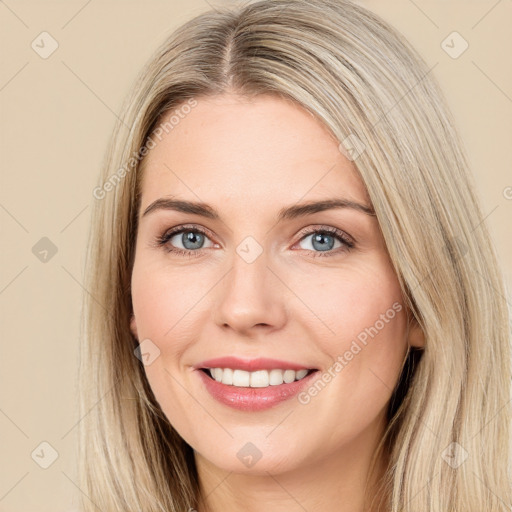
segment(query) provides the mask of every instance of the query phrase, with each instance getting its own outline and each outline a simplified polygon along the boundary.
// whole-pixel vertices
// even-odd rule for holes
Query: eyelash
[[[209,234],[202,228],[192,225],[190,226],[180,226],[171,229],[158,236],[155,240],[155,244],[170,253],[173,253],[179,256],[192,257],[197,257],[201,255],[202,249],[194,250],[188,250],[179,248],[175,248],[167,245],[170,239],[177,234],[189,231],[200,233],[209,238]],[[328,226],[322,226],[321,228],[309,229],[301,232],[299,242],[308,235],[319,233],[324,234],[331,235],[338,239],[344,246],[336,250],[322,251],[308,251],[314,253],[314,257],[329,257],[343,252],[347,252],[355,247],[355,242],[342,231],[336,228]]]

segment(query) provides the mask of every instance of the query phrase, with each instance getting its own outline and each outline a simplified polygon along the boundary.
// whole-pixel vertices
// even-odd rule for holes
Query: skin
[[[198,511],[291,511],[318,510],[342,512],[363,512],[366,480],[372,455],[383,433],[387,406],[409,345],[423,347],[424,339],[417,325],[409,324],[404,306],[307,405],[293,398],[267,410],[256,412],[238,411],[221,404],[209,395],[192,366],[212,357],[235,355],[243,358],[268,357],[298,362],[325,373],[364,329],[372,325],[395,304],[404,302],[376,217],[351,208],[333,209],[276,223],[279,209],[301,202],[343,198],[371,207],[364,185],[351,162],[338,148],[339,143],[316,118],[294,103],[268,94],[249,99],[231,93],[197,100],[199,104],[150,150],[145,160],[132,286],[133,312],[131,331],[140,341],[149,338],[161,353],[145,370],[153,392],[169,421],[195,452],[203,498]],[[200,256],[188,257],[169,252],[154,241],[171,228],[186,224],[204,228],[209,233],[200,249],[183,242],[182,234],[174,235],[166,247],[187,248]],[[161,209],[141,215],[154,200],[172,195],[174,199],[206,202],[219,211],[220,221],[193,214]],[[321,227],[336,227],[356,241],[351,250],[336,238],[328,238],[325,252],[312,239]],[[236,253],[236,248],[247,236],[253,237],[264,252],[250,264]],[[246,467],[236,455],[250,441],[263,455],[252,467]],[[370,487],[381,475],[385,460],[379,460]]]

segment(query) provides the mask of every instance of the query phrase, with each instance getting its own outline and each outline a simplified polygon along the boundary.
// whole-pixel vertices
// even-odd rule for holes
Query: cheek
[[[193,340],[199,338],[199,329],[201,322],[197,318],[206,313],[201,301],[205,288],[190,279],[190,272],[166,271],[165,268],[154,266],[149,261],[147,265],[135,266],[132,276],[132,296],[133,308],[136,320],[139,342],[148,339],[157,347],[158,355],[150,364],[144,366],[146,377],[156,400],[174,427],[191,442],[195,439],[189,437],[195,430],[191,415],[183,413],[190,409],[190,394],[185,391],[187,385],[180,367],[185,352]]]
[[[193,272],[188,269],[162,265],[161,261],[154,261],[148,257],[137,261],[133,270],[131,283],[133,310],[136,319],[138,338],[141,342],[148,339],[154,344],[159,355],[151,364],[144,367],[149,383],[159,403],[176,406],[179,400],[185,408],[190,395],[180,393],[182,377],[185,373],[183,354],[201,337],[201,330],[212,314],[206,295],[213,284],[208,284],[212,278],[198,268]]]
[[[388,349],[396,348],[404,343],[404,331],[405,327],[402,298],[398,284],[395,288],[394,283],[386,283],[382,286],[360,283],[346,283],[343,295],[338,292],[333,302],[337,307],[330,309],[331,323],[338,339],[343,340],[344,344],[355,341],[362,347],[370,348],[371,340],[379,340],[379,344],[372,344],[377,352],[379,348]],[[380,347],[385,339],[386,347]]]
[[[324,274],[317,273],[314,277],[297,280],[293,283],[293,288],[309,307],[313,314],[302,317],[312,319],[310,323],[322,321],[329,330],[323,329],[322,333],[326,333],[328,338],[335,340],[346,340],[359,337],[364,341],[366,329],[370,329],[375,325],[380,332],[385,325],[388,332],[393,328],[399,331],[402,326],[402,322],[391,322],[403,308],[401,291],[397,278],[389,266],[375,263],[357,267],[353,266]]]
[[[168,268],[156,264],[152,265],[150,260],[147,265],[135,266],[132,276],[132,299],[139,339],[149,338],[159,345],[162,352],[170,350],[179,350],[185,340],[182,333],[186,333],[189,340],[193,338],[194,332],[198,325],[198,316],[204,313],[203,298],[209,287],[199,272],[193,273],[184,269]],[[172,344],[167,342],[172,339]]]
[[[397,278],[388,266],[374,266],[338,273],[337,278],[317,280],[313,293],[308,294],[304,284],[300,293],[315,314],[309,324],[309,330],[316,333],[320,319],[329,329],[322,328],[322,336],[316,336],[317,345],[328,357],[331,362],[325,380],[334,384],[327,384],[329,399],[324,402],[351,404],[357,411],[369,406],[368,415],[374,414],[376,409],[383,407],[396,384],[407,349],[405,308],[402,302],[402,294]]]

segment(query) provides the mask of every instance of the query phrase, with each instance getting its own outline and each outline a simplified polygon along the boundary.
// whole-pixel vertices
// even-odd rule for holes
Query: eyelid
[[[196,231],[201,233],[210,238],[214,238],[212,232],[206,228],[202,226],[194,224],[181,224],[183,225],[178,225],[168,229],[163,232],[158,238],[161,239],[169,239],[173,236],[182,232],[187,231]]]
[[[307,227],[300,231],[298,236],[300,237],[298,241],[300,241],[306,236],[314,233],[321,232],[327,232],[328,234],[336,236],[340,238],[346,243],[352,246],[356,246],[356,240],[350,235],[345,231],[330,225],[313,225]]]

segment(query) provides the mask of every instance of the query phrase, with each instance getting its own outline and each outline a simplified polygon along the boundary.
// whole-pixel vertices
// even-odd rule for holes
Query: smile
[[[297,395],[306,387],[311,384],[312,380],[321,373],[316,369],[286,370],[277,369],[249,371],[227,368],[198,368],[194,373],[199,376],[202,389],[217,402],[233,409],[248,412],[262,411],[273,407],[290,400]],[[225,384],[223,379],[227,381],[231,380],[231,384]],[[282,382],[278,384],[271,384],[271,378],[273,383]],[[211,375],[216,375],[216,379]]]
[[[262,388],[281,385],[284,383],[288,384],[302,379],[315,370],[302,369],[298,370],[286,369],[275,369],[267,370],[247,371],[229,368],[204,368],[203,370],[208,374],[216,381],[226,385],[240,387]]]

